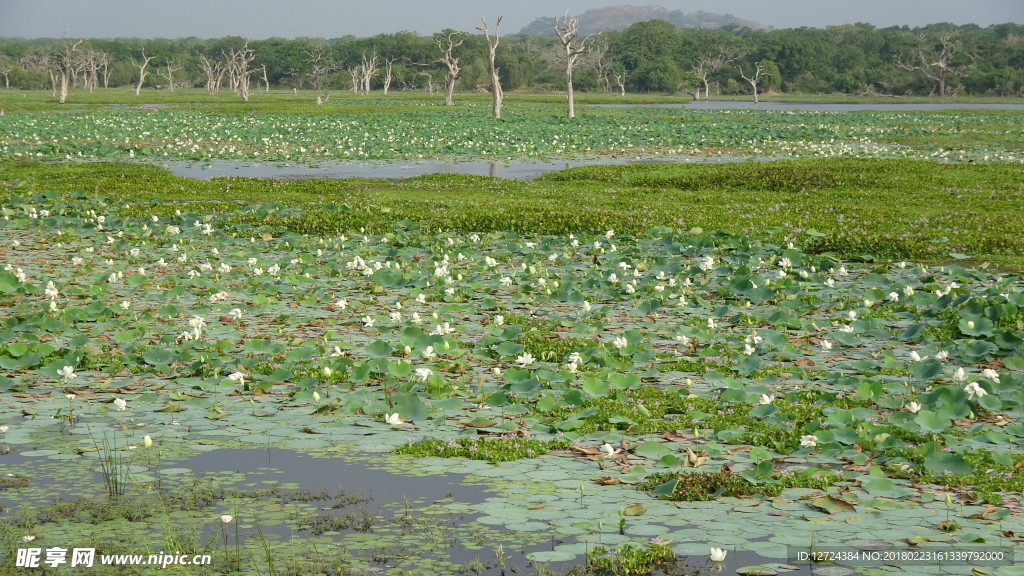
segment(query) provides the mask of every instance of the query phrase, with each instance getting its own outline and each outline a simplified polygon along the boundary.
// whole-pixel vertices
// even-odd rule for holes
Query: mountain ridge
[[[665,20],[681,28],[718,28],[729,24],[756,29],[766,29],[767,27],[757,22],[741,19],[730,14],[719,14],[701,11],[686,14],[681,10],[670,10],[658,5],[637,6],[633,5],[617,5],[589,9],[579,15],[579,33],[584,35],[611,30],[624,30],[634,23],[655,20]],[[544,19],[538,19],[520,30],[518,34],[531,35],[554,35],[552,27],[546,20],[553,20],[552,16]]]

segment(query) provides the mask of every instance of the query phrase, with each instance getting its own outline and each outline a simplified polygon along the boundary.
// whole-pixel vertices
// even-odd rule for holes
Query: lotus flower
[[[816,447],[818,440],[817,436],[813,435],[805,435],[801,437],[801,447]]]
[[[125,400],[121,398],[116,398],[112,401],[118,411],[125,411],[127,404]]]
[[[220,519],[224,524],[228,524],[232,522],[234,518],[233,516],[228,514],[225,514],[220,517]]]
[[[723,549],[715,547],[711,547],[710,552],[710,560],[713,562],[723,562],[727,555],[727,551]]]
[[[152,439],[149,435],[145,435],[147,436],[144,436],[143,443],[146,448],[148,448],[152,447],[153,443]]]
[[[394,426],[401,425],[405,423],[400,418],[398,413],[391,414],[385,414],[385,422],[390,425]]]
[[[620,452],[622,450],[613,448],[610,444],[606,442],[602,445],[600,449],[603,454],[608,457],[611,457]]]
[[[969,399],[973,399],[977,395],[979,399],[989,393],[981,387],[977,382],[972,382],[964,388],[964,391],[968,393]]]
[[[64,366],[58,370],[58,375],[62,377],[65,381],[69,381],[73,379],[77,378],[77,376],[74,372],[74,368],[71,366]]]
[[[908,411],[915,414],[921,410],[922,406],[920,403],[912,401],[907,405]]]
[[[759,404],[764,405],[772,404],[775,399],[775,395],[764,394],[760,394]]]

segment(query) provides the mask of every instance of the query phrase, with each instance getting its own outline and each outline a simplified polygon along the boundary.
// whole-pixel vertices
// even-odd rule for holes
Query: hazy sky
[[[502,33],[515,33],[538,17],[580,13],[591,7],[628,4],[628,0],[564,0],[554,2],[547,0],[364,0],[357,2],[346,0],[0,0],[0,37],[60,37],[67,28],[69,37],[106,37],[175,38],[191,36],[209,38],[236,35],[254,39],[305,36],[331,38],[352,35],[363,37],[405,30],[428,34],[448,28],[470,31],[479,25],[481,15],[491,23],[499,12],[504,14]],[[778,28],[806,26],[816,27],[865,21],[880,27],[896,25],[918,26],[937,22],[972,23],[984,26],[1007,22],[1024,23],[1024,0],[667,0],[660,2],[639,0],[634,5],[657,4],[674,11],[727,13]]]

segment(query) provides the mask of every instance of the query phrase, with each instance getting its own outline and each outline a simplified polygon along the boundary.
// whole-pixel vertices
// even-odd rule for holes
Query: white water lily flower
[[[815,435],[805,435],[801,437],[801,447],[815,447],[818,441],[818,437]]]
[[[714,562],[723,562],[727,555],[727,550],[716,547],[711,547],[710,552],[710,560]]]
[[[33,535],[24,535],[26,536],[22,536],[22,541],[27,543],[33,541],[37,538]]]
[[[775,395],[764,394],[760,394],[759,404],[763,405],[767,405],[772,404],[775,399]]]
[[[948,351],[943,350],[938,352],[934,355],[935,359],[939,361],[944,361],[948,359],[949,355]]]
[[[437,355],[433,346],[428,345],[424,351],[420,354],[426,359],[434,359]]]
[[[65,381],[69,381],[73,379],[77,378],[77,376],[74,372],[74,368],[71,366],[64,366],[58,370],[58,375],[62,377]]]
[[[910,356],[913,361],[919,362],[927,359],[929,357],[927,356],[921,356],[918,352],[914,351],[911,351]]]
[[[123,411],[127,408],[127,403],[124,399],[120,398],[116,398],[112,401],[118,412]]]
[[[226,515],[221,515],[220,519],[222,523],[227,524],[231,523],[234,519],[232,515],[224,514]]]
[[[964,388],[964,391],[968,393],[969,399],[973,399],[977,395],[979,399],[984,396],[988,394],[977,382],[972,382]]]
[[[535,362],[535,358],[528,352],[524,352],[524,353],[516,358],[515,362],[520,365],[524,367],[530,366]]]
[[[398,413],[391,414],[385,414],[385,422],[390,425],[395,426],[405,424],[400,418]]]
[[[500,326],[504,324],[504,320],[505,320],[503,315],[495,315],[493,319],[493,323],[496,325]]]
[[[966,376],[963,367],[958,367],[953,375],[953,381],[966,381]]]
[[[362,320],[364,327],[373,327],[374,325],[374,320],[371,316],[367,315]]]
[[[915,414],[921,410],[922,406],[920,403],[912,401],[913,402],[908,403],[907,407],[908,411]]]
[[[982,375],[983,377],[991,380],[996,383],[1000,382],[998,373],[995,370],[987,368],[983,370]]]
[[[321,398],[320,394],[316,391],[315,390],[312,394],[312,399],[313,397],[314,402],[319,402]]]
[[[428,378],[434,374],[430,368],[417,368],[415,371],[416,375],[420,380],[422,382],[426,382]]]
[[[614,456],[614,455],[619,453],[622,450],[613,448],[610,444],[606,442],[602,445],[600,449],[603,454],[608,457]]]
[[[628,346],[628,342],[626,338],[620,336],[613,339],[613,346],[618,349],[622,349]]]
[[[229,317],[235,320],[239,320],[243,317],[243,313],[239,308],[235,308],[229,311]]]
[[[152,439],[149,435],[145,435],[147,436],[144,436],[143,443],[146,448],[148,448],[152,447],[153,443]]]
[[[819,343],[823,351],[829,351],[833,348],[833,344],[828,340],[823,340]]]
[[[245,374],[237,371],[227,376],[227,379],[239,385],[244,385],[245,379]]]

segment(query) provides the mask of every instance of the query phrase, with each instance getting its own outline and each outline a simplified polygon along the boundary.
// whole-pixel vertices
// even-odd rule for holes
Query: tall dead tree
[[[371,81],[378,71],[378,58],[376,52],[373,52],[369,60],[364,53],[362,56],[362,61],[359,67],[359,72],[360,92],[364,95],[369,95],[371,87]]]
[[[462,32],[453,31],[446,34],[436,34],[433,39],[435,44],[443,55],[434,62],[446,65],[447,71],[445,77],[446,81],[445,94],[445,105],[453,105],[453,96],[458,76],[461,70],[459,66],[459,59],[454,56],[454,50],[463,44],[465,39],[455,42],[455,37],[462,34]]]
[[[386,97],[393,79],[393,66],[397,59],[398,58],[384,59],[384,77],[382,82],[383,86],[383,93]]]
[[[9,74],[15,69],[12,61],[5,56],[0,56],[0,73],[4,78],[5,89],[10,91],[10,85]]]
[[[496,21],[493,39],[491,36],[486,22],[483,17],[481,18],[482,26],[477,28],[483,33],[488,44],[489,66],[491,81],[492,103],[492,116],[495,120],[501,118],[501,109],[503,98],[503,93],[500,81],[499,70],[496,66],[496,50],[500,42],[500,36],[499,29],[502,18],[502,14],[498,14]]]
[[[950,77],[968,77],[974,70],[974,65],[977,55],[964,47],[959,37],[959,30],[945,30],[932,39],[925,35],[921,35],[919,46],[911,58],[905,60],[903,56],[896,55],[895,64],[901,69],[920,72],[925,79],[933,84],[932,93],[942,97],[947,96],[947,82]]]
[[[200,62],[200,67],[204,72],[207,78],[206,87],[209,95],[214,96],[219,92],[220,85],[223,79],[226,69],[224,62],[220,61],[211,61],[206,55],[198,54]]]
[[[249,65],[255,58],[255,54],[253,50],[248,47],[247,41],[242,48],[235,50],[230,50],[224,53],[228,78],[232,91],[242,97],[243,101],[247,102],[250,95],[250,75],[255,71],[249,69]]]
[[[167,80],[170,92],[173,93],[174,89],[174,82],[173,77],[174,73],[181,70],[174,61],[168,60],[165,64],[164,70],[157,73],[159,75]]]
[[[739,48],[724,42],[720,42],[704,48],[698,56],[693,60],[693,70],[703,85],[705,102],[707,102],[710,88],[708,76],[718,71],[721,67],[738,59],[741,55]],[[694,99],[700,100],[700,87],[698,86]]]
[[[77,53],[83,41],[82,38],[74,42],[65,37],[62,40],[62,44],[58,51],[55,59],[56,69],[60,82],[60,92],[58,103],[63,104],[66,102],[68,90],[68,80],[76,74],[78,55]]]
[[[323,91],[323,78],[328,74],[339,69],[338,64],[332,59],[328,53],[328,47],[322,43],[317,43],[310,46],[302,52],[306,56],[305,61],[309,66],[309,74],[313,89],[317,91]]]
[[[143,47],[142,52],[142,64],[136,62],[134,58],[129,58],[133,65],[139,69],[139,79],[135,89],[135,95],[139,96],[141,88],[148,73],[146,71],[147,66],[154,57],[146,57],[145,50]]]
[[[742,67],[739,69],[741,77],[749,83],[753,87],[754,100],[755,104],[759,102],[758,91],[757,84],[765,77],[769,76],[769,75],[760,61],[755,63],[755,72],[750,78],[743,74]]]
[[[578,58],[588,50],[590,42],[596,35],[590,35],[577,42],[579,31],[579,16],[570,16],[567,11],[564,16],[553,20],[542,20],[552,25],[556,35],[565,52],[564,58],[567,98],[567,117],[571,119],[575,117],[574,103],[573,70]]]

